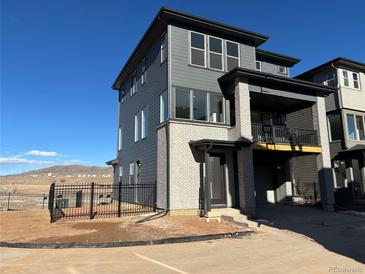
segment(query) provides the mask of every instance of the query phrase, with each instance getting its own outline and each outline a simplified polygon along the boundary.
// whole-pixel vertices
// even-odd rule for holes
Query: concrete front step
[[[227,221],[234,222],[242,226],[249,227],[258,227],[258,223],[247,219],[247,216],[242,214],[241,213],[239,209],[231,208],[221,208],[217,209],[212,209],[207,215],[208,219],[211,218],[220,218]]]
[[[211,209],[211,211],[207,213],[207,217],[210,218],[221,217],[223,215],[240,215],[240,211],[239,209],[231,208],[214,208],[216,209]]]

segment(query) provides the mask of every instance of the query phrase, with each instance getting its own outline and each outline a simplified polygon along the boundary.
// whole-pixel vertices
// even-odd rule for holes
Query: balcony
[[[269,125],[257,124],[252,124],[252,130],[253,140],[255,143],[278,144],[288,144],[292,146],[318,146],[318,136],[317,131],[313,130],[300,129],[292,128],[288,128],[284,126]]]

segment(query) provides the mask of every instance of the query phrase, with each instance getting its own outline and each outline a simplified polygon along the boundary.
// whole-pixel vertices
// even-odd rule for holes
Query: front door
[[[212,207],[226,207],[226,203],[225,180],[225,159],[224,154],[210,154],[209,159],[210,170],[209,168],[210,175],[209,177],[210,189],[210,201]]]

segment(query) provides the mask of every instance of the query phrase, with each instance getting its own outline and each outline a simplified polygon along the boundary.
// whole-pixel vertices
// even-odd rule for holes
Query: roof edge
[[[258,56],[267,57],[277,61],[282,62],[286,64],[291,67],[300,62],[301,60],[301,59],[278,53],[257,48],[256,49],[256,56]]]

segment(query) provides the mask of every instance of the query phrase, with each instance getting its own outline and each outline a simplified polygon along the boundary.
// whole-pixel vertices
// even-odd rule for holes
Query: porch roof
[[[293,93],[304,94],[308,95],[324,97],[330,94],[335,92],[338,88],[323,85],[308,81],[286,77],[254,70],[238,67],[236,67],[222,76],[218,78],[218,82],[223,93],[226,95],[233,91],[235,80],[237,78],[242,78],[247,79],[249,85],[250,84],[280,90],[288,90]]]
[[[189,144],[192,147],[198,150],[204,150],[209,147],[211,146],[211,148],[216,149],[224,149],[237,150],[244,146],[250,146],[253,142],[250,140],[243,138],[240,139],[236,141],[219,140],[213,139],[203,139],[194,141],[190,141]]]
[[[339,152],[335,159],[342,160],[344,160],[350,158],[358,158],[362,157],[365,158],[365,145],[359,144],[347,150],[343,150]]]
[[[119,163],[119,159],[112,159],[114,160],[110,160],[105,163],[108,165],[115,165]]]

